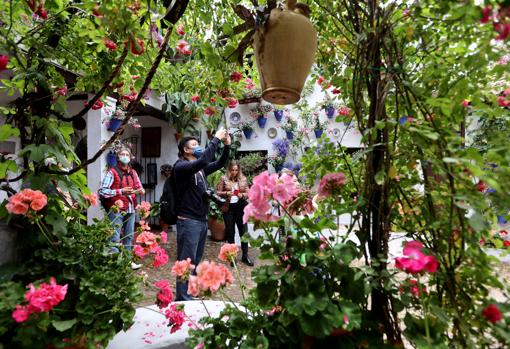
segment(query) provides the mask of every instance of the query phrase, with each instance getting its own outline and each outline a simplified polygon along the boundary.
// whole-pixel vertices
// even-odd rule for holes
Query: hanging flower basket
[[[257,65],[261,82],[262,98],[267,101],[276,104],[284,105],[296,103],[300,99],[300,95],[315,58],[315,54],[317,47],[317,32],[308,18],[296,9],[296,0],[287,0],[286,5],[283,9],[277,7],[271,11],[269,19],[264,27],[257,30],[254,36],[254,46]]]
[[[246,139],[251,139],[251,138],[253,134],[253,130],[251,129],[245,129],[244,128],[243,133]]]
[[[288,140],[292,140],[294,137],[294,135],[292,131],[286,131],[286,136]]]
[[[274,112],[275,120],[276,118],[277,122],[281,122],[281,121],[283,117],[283,112],[284,112],[283,110],[275,109]]]
[[[316,138],[320,138],[322,136],[323,132],[323,130],[321,129],[315,129],[314,132]]]
[[[113,118],[111,118],[108,123],[108,125],[107,130],[113,132],[117,131],[121,125],[122,121],[121,119]]]
[[[261,129],[264,129],[267,122],[267,118],[265,117],[258,117],[257,120],[258,124]]]
[[[332,119],[333,118],[335,113],[335,109],[334,106],[329,106],[325,108],[326,115],[328,119]]]
[[[108,166],[113,167],[117,165],[117,159],[115,153],[112,151],[111,151],[107,153],[106,157],[106,161]]]

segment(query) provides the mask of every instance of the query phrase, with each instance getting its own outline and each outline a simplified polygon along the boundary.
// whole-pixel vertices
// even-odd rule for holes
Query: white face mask
[[[130,161],[130,157],[128,156],[119,156],[119,161],[122,163],[127,165],[127,163],[128,165]]]

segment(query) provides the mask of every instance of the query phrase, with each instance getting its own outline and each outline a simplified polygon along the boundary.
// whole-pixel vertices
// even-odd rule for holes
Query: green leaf
[[[59,331],[62,332],[67,330],[74,326],[74,325],[77,321],[76,317],[75,319],[59,321],[55,320],[52,321],[52,325]]]
[[[4,141],[9,138],[12,137],[19,137],[20,133],[18,128],[15,128],[13,127],[9,124],[5,124],[0,127],[0,141]]]
[[[382,170],[376,174],[374,178],[375,182],[379,185],[383,185],[385,180],[386,175],[384,171]]]

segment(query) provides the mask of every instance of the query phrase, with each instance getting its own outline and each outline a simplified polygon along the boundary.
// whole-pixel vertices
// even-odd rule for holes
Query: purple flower
[[[273,148],[279,156],[284,158],[288,155],[289,149],[289,144],[288,140],[284,139],[278,139],[273,142]]]

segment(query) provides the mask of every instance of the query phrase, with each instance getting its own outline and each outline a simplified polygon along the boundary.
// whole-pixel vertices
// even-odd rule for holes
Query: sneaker
[[[142,266],[142,264],[138,264],[133,262],[131,262],[131,269],[134,270],[140,269]]]

